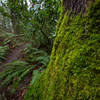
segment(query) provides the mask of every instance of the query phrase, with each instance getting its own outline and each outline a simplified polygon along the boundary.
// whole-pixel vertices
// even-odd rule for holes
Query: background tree
[[[99,64],[100,60],[100,36],[99,32],[100,28],[100,0],[91,1],[85,0],[63,0],[62,3],[62,13],[61,13],[56,34],[57,34],[54,44],[49,65],[46,70],[35,83],[30,89],[27,94],[26,99],[27,100],[55,100],[99,100],[100,98],[100,92],[99,94],[100,88],[100,80],[99,82],[100,70]]]
[[[7,7],[7,2],[6,1],[4,2],[5,1],[0,1],[0,28],[4,28],[2,29],[10,31],[12,30],[11,20],[10,19],[9,9]]]

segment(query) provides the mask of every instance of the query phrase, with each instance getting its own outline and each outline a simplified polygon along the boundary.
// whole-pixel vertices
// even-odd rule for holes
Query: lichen
[[[68,19],[68,14],[66,13],[63,18],[61,24],[59,25],[59,29],[57,32],[57,36],[55,40],[51,56],[51,59],[49,64],[46,70],[40,77],[33,86],[31,86],[27,94],[25,99],[28,100],[99,100],[100,98],[100,79],[99,81],[100,75],[100,63],[99,65],[100,59],[100,33],[99,35],[100,29],[100,0],[96,0],[95,3],[92,3],[91,6],[88,11],[87,15],[83,16],[80,14],[75,17],[71,18],[71,22],[67,25]]]

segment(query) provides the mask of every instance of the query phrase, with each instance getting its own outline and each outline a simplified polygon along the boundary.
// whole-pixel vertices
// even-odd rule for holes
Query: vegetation
[[[100,100],[100,71],[99,63],[100,61],[100,36],[99,32],[100,28],[100,1],[98,0],[93,1],[77,0],[62,0],[62,4],[59,0],[29,0],[31,1],[23,0],[5,0],[7,1],[2,0],[0,3],[0,62],[0,99],[11,100],[70,100]],[[60,3],[62,5],[60,8]]]
[[[4,60],[7,54],[8,47],[6,46],[2,46],[4,47],[0,46],[0,64],[2,60]]]
[[[80,14],[72,18],[70,18],[71,23],[68,23],[69,19],[68,12],[66,12],[63,19],[62,20],[58,30],[56,40],[55,38],[54,46],[52,52],[51,59],[49,65],[46,70],[41,76],[37,82],[32,86],[31,87],[26,97],[26,100],[29,98],[30,100],[34,99],[35,100],[99,100],[100,95],[99,94],[100,89],[99,80],[100,73],[99,72],[99,61],[100,61],[99,57],[99,53],[100,49],[99,44],[100,36],[99,31],[100,27],[98,23],[100,20],[98,16],[100,16],[99,12],[100,10],[100,2],[97,0],[93,5],[92,3],[89,9],[88,13],[84,16]]]

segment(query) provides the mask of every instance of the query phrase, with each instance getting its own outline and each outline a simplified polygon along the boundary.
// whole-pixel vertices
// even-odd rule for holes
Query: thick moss
[[[100,79],[99,81],[100,75],[100,36],[99,32],[100,28],[100,0],[96,0],[96,2],[92,4],[88,11],[87,15],[83,16],[79,15],[73,18],[70,18],[71,21],[68,25],[68,14],[66,13],[60,25],[57,26],[59,26],[59,30],[57,30],[57,36],[55,40],[50,62],[48,67],[44,73],[42,73],[42,74],[38,80],[29,90],[26,97],[26,100],[100,100]]]

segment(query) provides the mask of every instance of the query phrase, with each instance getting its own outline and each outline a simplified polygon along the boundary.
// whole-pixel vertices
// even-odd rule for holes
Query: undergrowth
[[[8,46],[0,46],[0,63],[4,60],[6,59],[7,53],[7,52],[9,48]]]
[[[17,91],[19,87],[19,86],[30,73],[31,76],[27,78],[30,78],[30,81],[29,86],[35,85],[34,84],[39,77],[40,77],[41,73],[43,73],[46,68],[48,64],[50,59],[50,55],[47,52],[47,50],[42,49],[38,46],[41,49],[35,48],[35,46],[33,44],[34,41],[32,40],[30,41],[27,36],[25,38],[25,35],[21,34],[19,34],[9,33],[1,29],[0,32],[0,64],[1,62],[0,68],[4,67],[4,70],[0,72],[0,97],[1,95],[5,98],[8,99],[8,97],[6,97],[6,95],[9,91],[9,94],[14,95]],[[9,56],[8,53],[10,54],[13,50],[14,49],[16,49],[16,47],[20,46],[24,43],[28,44],[27,45],[24,51],[22,52],[24,57],[21,57],[20,61],[19,59],[15,61],[9,62],[11,63],[4,64],[6,60],[7,56]],[[28,88],[28,86],[26,87],[22,86],[24,87],[20,87],[22,88]],[[5,93],[5,89],[6,87],[6,91]],[[36,41],[34,42],[38,43]],[[46,49],[45,46],[44,48]],[[49,50],[48,52],[50,53]],[[37,45],[39,44],[35,44]],[[4,63],[3,62],[4,60]]]
[[[28,44],[26,48],[25,49],[24,54],[25,52],[25,58],[24,59],[31,64],[34,64],[38,66],[41,66],[41,68],[46,68],[49,62],[50,58],[49,54],[45,51],[37,48],[33,48],[31,44]]]
[[[15,94],[19,85],[23,80],[30,72],[31,70],[33,74],[34,75],[30,75],[33,76],[31,81],[30,82],[32,85],[37,78],[38,73],[38,69],[37,71],[35,70],[36,71],[32,70],[37,66],[30,65],[27,63],[23,61],[14,61],[14,62],[4,65],[8,67],[8,68],[4,70],[4,71],[0,73],[0,77],[1,83],[0,84],[0,88],[7,87],[9,87],[9,91],[11,94]],[[26,88],[28,87],[23,87]],[[1,93],[3,92],[2,90]],[[31,77],[30,78],[31,80]]]
[[[8,67],[2,72],[0,72],[0,79],[1,81],[0,86],[1,84],[0,88],[7,87],[9,87],[9,90],[11,94],[15,94],[20,84],[24,79],[24,78],[28,76],[28,74],[31,74],[31,77],[28,78],[32,79],[30,81],[30,86],[32,86],[39,77],[40,75],[45,69],[48,64],[50,56],[43,50],[37,49],[38,48],[33,48],[31,44],[29,43],[23,52],[24,52],[24,57],[21,59],[24,61],[17,60],[7,64],[0,66],[3,67]],[[24,87],[27,88],[29,87]]]
[[[23,42],[23,38],[24,38],[23,34],[18,35],[11,33],[9,33],[5,31],[4,32],[0,32],[0,45],[3,46],[9,46],[10,49],[12,49],[16,47],[21,45]]]

